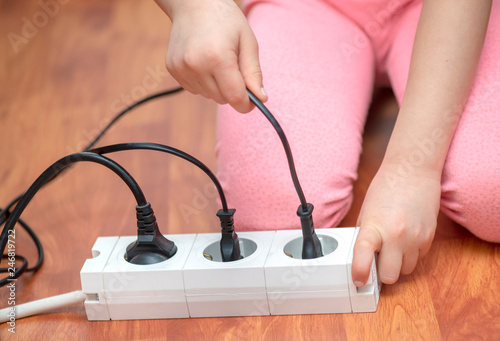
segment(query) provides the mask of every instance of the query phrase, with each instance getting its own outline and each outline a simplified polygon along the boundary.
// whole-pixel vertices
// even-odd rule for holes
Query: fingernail
[[[263,95],[267,97],[267,95],[263,87],[262,86],[260,90],[262,94]]]
[[[355,281],[354,283],[356,287],[363,287],[364,285],[364,283],[360,281]]]

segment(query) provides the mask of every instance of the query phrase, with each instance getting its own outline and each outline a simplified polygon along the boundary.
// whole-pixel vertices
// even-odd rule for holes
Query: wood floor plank
[[[153,1],[119,0],[74,0],[70,1],[48,0],[59,4],[58,12],[30,31],[27,23],[42,19],[40,0],[0,0],[0,156],[0,207],[27,188],[41,172],[62,156],[82,150],[110,120],[113,115],[144,95],[176,86],[176,82],[165,72],[164,61],[170,23]],[[88,322],[82,304],[48,314],[17,321],[15,336],[8,331],[6,325],[0,325],[0,340],[130,340],[380,340],[496,340],[500,331],[500,301],[498,297],[500,272],[500,246],[480,241],[460,226],[440,214],[435,240],[431,249],[412,275],[402,277],[396,284],[383,287],[377,313],[280,316]],[[135,203],[126,186],[106,169],[90,164],[80,164],[40,191],[22,216],[37,232],[46,250],[45,264],[36,274],[25,276],[16,283],[16,304],[80,289],[79,271],[97,237],[107,235],[133,235],[135,231]],[[181,160],[154,152],[116,154],[116,160],[124,165],[141,185],[156,213],[162,233],[218,232],[216,195],[206,175]],[[171,145],[193,154],[215,170],[215,104],[198,96],[182,93],[140,107],[119,121],[99,145],[130,141],[147,141]],[[365,133],[358,180],[355,185],[353,206],[340,226],[354,226],[367,188],[380,163],[397,114],[397,104],[389,91],[382,91],[376,95]],[[34,262],[36,253],[26,233],[17,229],[18,251]],[[5,308],[9,292],[0,288],[0,308]],[[13,43],[12,33],[25,39]]]
[[[431,253],[423,263],[428,271],[427,279],[430,291],[433,295],[436,317],[440,324],[442,336],[444,340],[473,339],[483,340],[494,339],[500,330],[500,299],[496,293],[500,288],[498,280],[500,273],[500,247],[470,238],[466,240],[458,239],[435,242],[434,247],[435,252]]]

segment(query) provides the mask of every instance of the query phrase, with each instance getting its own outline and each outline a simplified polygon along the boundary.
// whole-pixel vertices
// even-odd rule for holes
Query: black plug
[[[222,237],[220,243],[220,248],[222,260],[224,262],[232,261],[242,259],[239,242],[238,236],[234,230],[234,223],[233,216],[235,212],[235,209],[228,209],[226,213],[224,210],[220,209],[217,213],[221,223],[221,229]]]
[[[170,258],[176,253],[177,249],[176,245],[161,234],[152,208],[149,202],[147,204],[140,206],[136,206],[138,234],[138,239],[127,247],[125,255],[125,259],[130,263],[143,265],[159,263]]]
[[[303,237],[302,259],[311,259],[321,257],[323,256],[322,247],[318,237],[314,229],[312,214],[314,207],[311,203],[307,203],[307,210],[304,210],[302,206],[298,206],[297,214],[300,218]]]

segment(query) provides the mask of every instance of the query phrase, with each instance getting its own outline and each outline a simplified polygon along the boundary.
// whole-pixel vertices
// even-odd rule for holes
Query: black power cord
[[[84,151],[86,151],[94,146],[110,128],[113,125],[121,118],[133,109],[152,100],[177,93],[183,90],[183,87],[177,87],[172,89],[156,93],[146,97],[127,107],[117,114],[89,144]],[[25,229],[36,245],[38,254],[38,259],[36,264],[32,267],[26,268],[24,263],[27,262],[25,258],[16,254],[16,258],[23,260],[23,265],[17,270],[24,269],[21,271],[35,271],[39,269],[43,262],[44,254],[42,245],[38,237],[28,224],[19,218],[18,223]],[[0,226],[4,225],[11,214],[12,208],[20,201],[24,194],[25,193],[21,193],[8,203],[4,209],[0,208]],[[72,167],[70,166],[59,172],[45,183],[46,185]],[[9,235],[9,230],[5,225],[0,235],[1,236]],[[4,245],[0,250],[0,254],[2,254],[2,258],[8,258],[8,254],[3,254],[5,247]],[[9,271],[9,268],[0,268],[0,273],[4,273]],[[16,278],[22,273],[18,271],[13,278]],[[11,228],[10,231],[14,231]]]
[[[115,116],[100,132],[89,144],[83,151],[87,151],[95,145],[114,124],[133,109],[152,100],[162,97],[168,96],[183,91],[183,87],[177,87],[172,89],[156,93],[146,97],[138,101],[127,107],[117,114]],[[0,209],[0,226],[4,224],[6,220],[6,215],[19,200],[20,200],[24,193],[21,193],[10,202],[4,209]],[[59,173],[53,178],[46,183],[48,183],[63,173]]]
[[[27,268],[26,271],[30,272],[35,271],[42,265],[44,256],[43,253],[43,248],[41,243],[34,231],[30,228],[28,224],[19,218],[18,222],[27,232],[34,242],[37,249],[38,255],[38,259],[36,264],[32,267]],[[0,226],[3,225],[10,215],[12,213],[9,211],[7,211],[4,216],[3,220],[0,222]],[[8,272],[8,268],[0,268],[0,273]],[[1,258],[7,258],[11,257],[7,254],[3,254]],[[16,254],[15,257],[19,256],[19,259],[25,260],[26,258]],[[9,231],[7,230],[7,231],[9,235]]]
[[[298,209],[297,213],[300,218],[304,241],[302,255],[304,259],[314,258],[322,256],[321,244],[314,230],[312,217],[313,205],[307,202],[297,176],[290,147],[281,126],[271,113],[254,94],[247,90],[250,99],[271,123],[277,132],[285,150],[292,179],[301,204]],[[170,148],[170,153],[179,156],[201,168],[214,182],[218,190],[223,208],[217,214],[221,222],[222,231],[221,250],[223,260],[227,261],[240,259],[240,254],[238,238],[234,230],[233,221],[234,209],[228,209],[226,200],[221,187],[213,173],[202,163],[183,152],[167,146],[156,145],[157,150],[164,148]],[[0,234],[0,251],[3,255],[7,242],[8,235],[17,222],[26,230],[35,243],[38,251],[38,260],[35,266],[28,268],[26,259],[21,256],[15,256],[24,262],[14,275],[16,279],[23,271],[36,271],[41,265],[43,261],[43,248],[38,238],[32,229],[19,217],[13,220],[12,216],[20,215],[24,209],[18,204],[11,215],[12,207],[25,198],[28,191],[15,197],[4,209],[0,209],[0,226],[6,224]],[[119,112],[85,149],[84,152],[89,151],[118,120],[133,109],[154,99],[174,94],[183,90],[180,86],[173,89],[157,93],[144,98]],[[137,206],[138,230],[158,231],[155,217],[150,205],[146,204]],[[36,191],[70,168],[71,162],[68,166],[62,167],[49,178],[45,180]],[[167,254],[166,257],[173,255],[175,246],[169,245],[173,253]],[[0,268],[0,273],[9,271],[9,268]],[[0,286],[7,284],[5,280],[0,280]],[[1,256],[8,259],[8,254]],[[132,148],[136,149],[149,149],[147,148]],[[98,149],[91,151],[97,153]],[[162,235],[155,232],[155,235]],[[133,246],[130,245],[127,251]]]
[[[220,219],[222,236],[220,244],[221,255],[224,262],[237,260],[242,258],[240,249],[238,236],[234,230],[234,223],[233,216],[236,209],[228,209],[227,202],[221,186],[217,178],[207,166],[192,156],[182,151],[172,147],[154,143],[124,143],[95,148],[88,151],[100,154],[105,154],[130,150],[153,150],[171,154],[181,158],[191,163],[199,168],[208,175],[214,184],[218,192],[221,202],[222,208],[217,213],[218,218]]]
[[[297,214],[300,218],[303,237],[302,259],[306,259],[317,258],[323,256],[321,244],[318,237],[315,232],[312,215],[314,206],[306,201],[304,194],[297,176],[292,154],[288,141],[279,123],[267,108],[251,91],[247,89],[247,92],[252,103],[260,110],[273,126],[277,133],[283,145],[286,155],[293,183],[301,203],[297,211]]]
[[[132,104],[124,109],[115,116],[101,131],[94,139],[85,149],[86,152],[91,149],[102,137],[117,121],[133,109],[152,100],[162,97],[169,96],[184,90],[182,87],[178,87],[153,94],[142,99]]]
[[[137,224],[137,232],[138,236],[136,241],[135,241],[126,248],[125,257],[124,257],[129,263],[144,265],[159,263],[172,257],[177,251],[175,243],[169,240],[162,235],[157,224],[156,218],[150,204],[146,203],[145,205],[140,205],[136,206]]]
[[[149,150],[158,151],[174,155],[191,163],[201,169],[213,182],[218,192],[224,212],[228,212],[227,202],[223,191],[218,179],[208,167],[200,161],[192,156],[178,149],[165,145],[154,143],[139,142],[135,143],[124,143],[111,145],[90,149],[89,152],[103,155],[104,154],[133,150]]]
[[[144,208],[150,206],[138,184],[128,172],[116,162],[104,156],[98,154],[86,152],[82,152],[69,155],[62,158],[54,163],[41,174],[29,188],[22,197],[7,220],[4,229],[0,235],[0,249],[4,250],[7,244],[10,231],[13,231],[15,225],[26,207],[40,189],[55,176],[69,166],[78,162],[91,162],[100,164],[110,169],[124,181],[132,192],[137,202],[138,222],[144,217],[139,217],[139,212],[143,212]],[[169,257],[175,254],[176,249],[175,245],[160,234],[156,224],[156,220],[151,209],[148,215],[153,217],[149,220],[154,220],[153,229],[148,232],[152,233],[158,249],[164,246],[169,249],[157,251]],[[21,271],[25,271],[25,266],[10,272],[10,277],[18,277]],[[0,286],[7,284],[9,279],[5,278],[0,281]]]

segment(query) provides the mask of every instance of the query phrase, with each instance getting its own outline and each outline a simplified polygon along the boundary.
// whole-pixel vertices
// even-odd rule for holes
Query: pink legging
[[[391,85],[400,104],[405,90],[413,41],[421,8],[421,1],[405,0],[255,0],[246,2],[245,12],[259,43],[260,59],[269,100],[267,105],[281,124],[288,138],[294,157],[299,178],[308,202],[315,204],[314,218],[316,227],[335,227],[350,209],[361,149],[363,129],[374,85]],[[442,211],[482,239],[500,243],[500,4],[494,1],[489,27],[475,82],[449,151],[442,177]],[[239,230],[249,230],[299,228],[300,223],[296,213],[299,202],[292,183],[283,148],[275,131],[261,113],[256,110],[246,115],[238,114],[230,106],[221,106],[219,111],[217,152],[220,178],[231,207],[236,208],[235,221]]]

